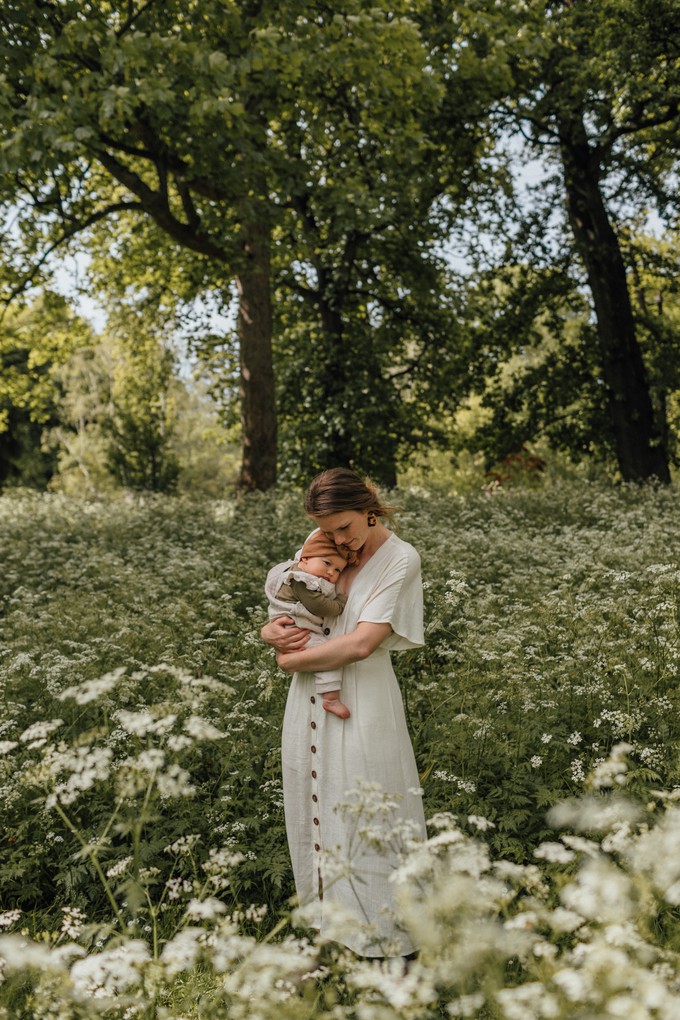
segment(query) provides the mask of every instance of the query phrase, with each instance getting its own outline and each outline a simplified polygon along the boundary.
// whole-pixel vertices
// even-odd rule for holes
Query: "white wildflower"
[[[557,999],[539,982],[529,982],[513,988],[505,988],[496,993],[496,998],[501,1008],[506,1020],[547,1020],[559,1016],[560,1011]]]
[[[592,782],[594,789],[608,788],[617,785],[624,785],[626,781],[627,767],[626,756],[632,750],[632,746],[626,743],[619,743],[612,748],[609,758],[598,763],[593,771]]]
[[[544,940],[535,943],[532,948],[532,953],[537,959],[554,960],[558,954],[558,948],[553,944]]]
[[[571,882],[561,890],[560,897],[565,906],[589,919],[604,922],[616,922],[625,921],[635,913],[636,906],[633,897],[633,884],[625,873],[604,859],[588,861]]]
[[[120,709],[115,713],[115,717],[125,731],[131,734],[141,737],[152,735],[162,735],[169,732],[175,724],[177,718],[176,714],[158,715],[151,710],[144,710],[136,712]]]
[[[172,877],[167,880],[165,885],[168,900],[175,901],[180,899],[183,894],[187,895],[193,891],[193,884],[188,880],[177,877]]]
[[[200,834],[189,834],[179,838],[175,841],[164,848],[164,852],[180,855],[188,854],[191,850],[201,839]]]
[[[132,862],[133,859],[131,855],[128,855],[119,860],[106,871],[106,876],[109,878],[116,878],[124,874],[127,869]]]
[[[21,971],[32,968],[42,971],[47,971],[61,967],[60,959],[46,946],[36,943],[20,935],[12,934],[7,934],[0,937],[0,961],[8,971]]]
[[[664,817],[654,828],[641,834],[627,853],[628,858],[635,869],[650,876],[654,884],[668,902],[680,906],[680,809],[674,805],[669,807]]]
[[[0,913],[0,928],[8,928],[17,922],[22,917],[22,911],[18,909],[12,909]]]
[[[586,1002],[591,995],[593,988],[592,981],[589,975],[573,968],[565,968],[556,972],[553,976],[553,982],[562,992],[569,1001],[574,1002]]]
[[[598,844],[593,841],[580,836],[576,836],[568,834],[564,834],[561,838],[562,842],[576,852],[582,854],[587,857],[596,858],[600,857],[600,848]]]
[[[396,1013],[424,1006],[436,999],[436,992],[431,978],[424,969],[415,967],[406,974],[403,973],[403,964],[399,958],[393,958],[380,963],[357,963],[348,975],[348,983],[355,988],[379,993]]]
[[[83,705],[95,700],[113,689],[125,672],[125,668],[121,667],[96,679],[86,681],[81,684],[67,688],[58,695],[61,701],[72,697],[78,704]]]
[[[535,755],[531,757],[530,762],[531,766],[535,769],[540,767],[543,762],[543,756]]]
[[[170,941],[166,943],[161,953],[160,959],[168,976],[173,977],[184,971],[190,970],[197,961],[205,935],[203,929],[199,928],[187,927],[178,932]]]
[[[213,920],[227,912],[227,907],[223,902],[214,897],[209,897],[204,900],[195,899],[191,899],[187,905],[186,912],[189,917],[195,920]]]
[[[584,917],[574,911],[562,907],[558,907],[548,913],[546,918],[549,926],[556,934],[571,933],[584,925],[585,921]]]
[[[20,742],[29,745],[29,749],[37,748],[44,745],[49,735],[57,729],[64,725],[63,719],[55,719],[48,721],[42,721],[36,722],[23,731],[19,738]]]
[[[96,781],[108,778],[110,766],[114,752],[108,747],[101,748],[84,746],[56,753],[47,761],[52,775],[58,775],[65,771],[71,772],[68,778],[55,786],[54,792],[46,798],[46,807],[53,808],[57,802],[66,805],[73,803],[81,793],[91,788]]]
[[[169,750],[176,753],[193,746],[194,742],[191,738],[183,734],[171,734],[167,739],[167,746]]]
[[[552,741],[553,737],[553,735],[548,733],[544,733],[541,737],[541,742],[547,745],[548,744]]]
[[[578,746],[582,742],[583,738],[580,732],[574,730],[567,739],[567,744],[574,746]]]
[[[6,754],[18,746],[19,746],[17,741],[9,740],[0,741],[0,755]]]
[[[549,823],[558,829],[575,829],[584,832],[608,832],[616,825],[626,821],[633,822],[641,815],[641,809],[631,801],[620,797],[585,796],[576,800],[567,800],[551,808],[548,814]]]
[[[566,864],[574,859],[575,854],[562,843],[558,842],[544,842],[537,847],[534,851],[534,856],[552,863]]]
[[[86,919],[86,915],[79,908],[71,907],[62,907],[63,918],[60,931],[73,939],[77,939],[81,933],[83,925]]]
[[[165,755],[164,751],[158,748],[150,748],[139,753],[136,758],[131,763],[142,770],[152,774],[158,771],[165,763]]]
[[[475,1017],[482,1008],[485,1002],[485,996],[481,993],[463,995],[450,1001],[446,1008],[449,1015],[453,1017]]]
[[[533,911],[524,911],[508,919],[503,925],[506,930],[518,930],[533,931],[537,926],[539,922],[538,915]]]
[[[76,962],[71,969],[71,978],[77,990],[97,998],[106,998],[113,997],[128,990],[140,981],[140,971],[149,959],[149,950],[147,944],[139,940],[129,940],[113,949],[90,955]]]
[[[495,828],[495,824],[485,817],[477,815],[469,815],[467,818],[468,824],[480,831],[484,831]]]
[[[607,853],[622,853],[626,851],[631,843],[632,835],[632,829],[629,821],[624,821],[615,824],[610,833],[607,834],[602,841],[602,849]]]
[[[180,767],[177,763],[172,763],[166,772],[159,773],[156,780],[158,789],[161,796],[165,798],[182,797],[191,797],[195,794],[196,789],[189,781],[190,777],[188,772]]]
[[[224,733],[202,717],[192,715],[184,722],[184,731],[197,740],[217,740],[225,737]]]

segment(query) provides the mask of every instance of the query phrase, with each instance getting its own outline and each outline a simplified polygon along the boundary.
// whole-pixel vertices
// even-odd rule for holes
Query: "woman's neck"
[[[371,529],[365,543],[358,552],[358,566],[363,565],[392,534],[382,523],[378,522],[375,527]]]

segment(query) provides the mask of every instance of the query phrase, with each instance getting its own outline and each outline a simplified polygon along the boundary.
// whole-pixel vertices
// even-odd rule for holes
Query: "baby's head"
[[[299,560],[301,568],[308,573],[318,577],[324,578],[332,583],[336,582],[340,574],[347,564],[348,558],[323,532],[318,531],[313,533],[303,546]]]

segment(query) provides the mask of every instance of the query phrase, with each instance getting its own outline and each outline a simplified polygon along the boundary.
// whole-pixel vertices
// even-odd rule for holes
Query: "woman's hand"
[[[293,653],[299,651],[305,647],[309,639],[310,631],[306,629],[298,628],[291,617],[278,617],[265,624],[261,631],[261,637],[268,644],[272,645],[278,653]]]

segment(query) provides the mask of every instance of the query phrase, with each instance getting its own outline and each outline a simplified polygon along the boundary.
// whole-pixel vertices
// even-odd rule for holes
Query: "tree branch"
[[[2,302],[6,307],[31,284],[51,254],[58,248],[77,234],[87,229],[99,221],[116,212],[134,210],[143,210],[141,203],[127,201],[114,203],[101,209],[80,221],[72,221],[71,226],[66,228],[59,238],[46,248],[23,280],[13,288],[8,297]]]
[[[155,0],[148,0],[135,10],[132,0],[128,4],[128,14],[125,22],[116,33],[116,37],[120,38],[133,26],[135,21],[150,7],[155,3]]]
[[[97,151],[97,158],[108,172],[125,187],[139,198],[142,207],[163,230],[174,240],[184,247],[222,262],[227,262],[228,258],[225,250],[189,223],[183,223],[174,216],[166,200],[167,196],[160,195],[148,186],[141,177],[107,151]]]

